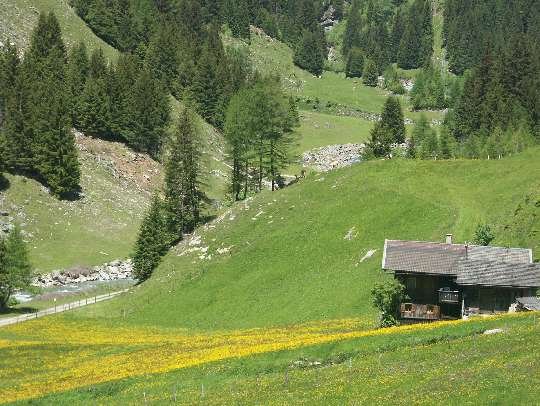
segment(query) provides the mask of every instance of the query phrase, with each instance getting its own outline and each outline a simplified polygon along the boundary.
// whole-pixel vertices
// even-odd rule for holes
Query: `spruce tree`
[[[362,25],[360,4],[361,6],[361,0],[353,0],[350,8],[346,26],[343,41],[342,51],[344,56],[347,57],[350,51],[354,46],[358,46],[360,41],[360,32]]]
[[[250,8],[247,0],[223,0],[221,10],[226,22],[231,30],[233,36],[245,39],[249,39],[250,35],[250,22],[251,24]]]
[[[77,121],[79,124],[79,129],[93,136],[107,137],[110,133],[109,127],[111,120],[109,113],[109,108],[111,104],[109,97],[109,92],[107,79],[109,74],[106,60],[101,48],[97,48],[92,54],[89,63],[88,71],[89,75],[80,97]]]
[[[151,72],[155,79],[159,80],[166,89],[172,91],[173,80],[178,76],[179,54],[180,39],[175,30],[168,24],[165,23],[160,25],[156,32],[153,36],[151,40],[146,53],[145,64],[146,69]]]
[[[200,186],[200,161],[201,155],[198,136],[198,131],[193,114],[185,107],[179,114],[176,130],[171,139],[168,150],[168,155],[165,166],[165,201],[167,212],[167,218],[169,231],[174,240],[181,240],[183,233],[191,233],[198,223],[200,218],[201,199],[203,195]]]
[[[110,105],[108,109],[110,113],[110,121],[109,126],[112,135],[127,142],[135,138],[134,133],[135,127],[134,123],[137,117],[135,117],[136,112],[133,108],[133,95],[136,81],[141,67],[139,59],[135,56],[131,54],[121,54],[119,57],[115,67],[109,71],[109,83],[107,87],[110,93],[109,97]]]
[[[74,137],[70,130],[71,123],[70,110],[65,79],[66,51],[62,38],[59,24],[54,14],[40,14],[37,26],[32,34],[30,45],[24,60],[23,66],[25,102],[25,131],[27,135],[27,141],[32,144],[33,167],[50,189],[53,194],[60,197],[71,195],[79,190],[80,173]]]
[[[364,64],[364,57],[362,51],[358,48],[354,46],[349,53],[347,61],[346,70],[346,77],[354,77],[358,78],[362,76],[363,72]]]
[[[454,155],[454,146],[455,142],[452,138],[452,136],[446,127],[442,126],[440,130],[439,145],[439,154],[441,159],[451,159]]]
[[[296,50],[294,57],[294,63],[301,68],[306,70],[316,76],[320,76],[323,72],[324,66],[324,58],[323,51],[321,47],[321,43],[317,35],[311,31],[305,30],[303,33],[302,38]]]
[[[378,69],[374,61],[370,59],[367,59],[364,66],[362,79],[364,84],[371,87],[376,87],[378,83]]]
[[[21,172],[29,172],[32,168],[32,145],[28,141],[25,131],[23,112],[23,80],[21,70],[21,65],[16,47],[9,44],[0,50],[0,146],[4,168],[12,171]]]
[[[196,103],[198,113],[206,120],[217,127],[221,128],[223,123],[223,109],[221,104],[226,96],[226,90],[228,74],[227,67],[225,63],[225,52],[219,34],[217,27],[211,26],[209,30],[199,58],[197,62],[196,71],[190,89],[190,91]]]
[[[66,78],[68,86],[68,95],[71,106],[71,115],[73,124],[77,127],[81,126],[78,120],[80,113],[80,108],[81,100],[87,79],[89,70],[89,60],[85,42],[80,42],[70,52],[66,74]]]
[[[405,142],[405,128],[403,114],[399,100],[395,96],[391,96],[386,100],[380,120],[376,123],[370,134],[370,140],[368,144],[368,150],[376,157],[390,157],[392,144],[401,144]]]
[[[166,133],[166,129],[169,122],[170,108],[169,99],[167,94],[160,82],[153,78],[147,70],[143,69],[140,73],[134,85],[130,95],[129,114],[129,124],[130,128],[126,135],[129,145],[138,151],[147,152],[155,158],[158,158]]]
[[[381,122],[383,127],[389,129],[391,133],[393,138],[393,142],[400,144],[405,142],[405,128],[403,112],[398,97],[390,96],[385,103],[382,114],[381,118]]]
[[[432,15],[430,0],[415,0],[409,7],[406,16],[406,21],[400,42],[397,57],[398,66],[404,69],[410,69],[417,68],[429,62],[432,54],[433,42]]]
[[[144,219],[140,228],[138,238],[135,245],[133,257],[133,272],[135,277],[139,282],[143,282],[150,278],[153,272],[157,267],[168,250],[169,244],[169,240],[163,207],[163,203],[157,195],[153,197],[151,205]]]

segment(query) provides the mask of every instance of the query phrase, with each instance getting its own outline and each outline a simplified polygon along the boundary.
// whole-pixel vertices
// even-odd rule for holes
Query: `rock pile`
[[[318,171],[325,172],[338,168],[346,167],[361,161],[361,155],[365,145],[363,144],[337,144],[318,148],[304,153],[302,157],[303,165],[311,167]]]
[[[33,281],[33,285],[40,288],[45,288],[68,285],[78,283],[93,281],[107,281],[127,279],[132,278],[132,273],[133,267],[131,259],[123,261],[117,260],[106,264],[89,268],[85,267],[77,267],[58,271],[54,271],[50,273],[37,276]]]

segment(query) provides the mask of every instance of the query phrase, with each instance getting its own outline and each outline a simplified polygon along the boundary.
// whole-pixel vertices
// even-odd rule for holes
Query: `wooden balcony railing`
[[[439,306],[435,305],[425,305],[410,303],[403,303],[400,308],[401,318],[406,319],[434,320],[440,319],[441,314]]]

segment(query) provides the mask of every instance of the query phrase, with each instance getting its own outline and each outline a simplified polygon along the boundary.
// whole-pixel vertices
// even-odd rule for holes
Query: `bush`
[[[405,292],[405,288],[402,284],[395,280],[384,283],[379,283],[374,286],[371,292],[373,305],[381,312],[380,327],[387,327],[397,325],[399,307],[402,302],[408,298]]]
[[[476,227],[473,243],[476,245],[487,246],[495,239],[495,236],[491,229],[491,227],[487,224],[481,224]]]

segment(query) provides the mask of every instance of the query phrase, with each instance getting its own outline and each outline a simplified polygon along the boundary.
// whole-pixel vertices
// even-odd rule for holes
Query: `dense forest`
[[[341,49],[346,77],[361,78],[365,86],[382,86],[390,93],[409,97],[412,110],[449,109],[443,124],[436,130],[421,117],[408,141],[381,123],[373,131],[372,138],[395,141],[376,150],[380,156],[394,156],[389,146],[409,142],[407,156],[430,158],[499,156],[518,151],[538,141],[540,117],[540,63],[539,4],[536,0],[478,1],[449,0],[437,11],[431,1],[316,0],[220,1],[196,0],[157,1],[149,0],[71,0],[72,6],[96,34],[122,52],[117,61],[108,61],[99,49],[89,53],[82,42],[66,50],[55,15],[41,15],[24,58],[14,46],[4,45],[0,57],[0,120],[2,156],[0,170],[27,174],[43,181],[58,197],[77,193],[80,177],[71,126],[93,136],[121,141],[160,160],[170,135],[168,130],[177,117],[171,117],[170,95],[183,102],[219,130],[223,131],[228,141],[233,169],[232,193],[237,199],[261,188],[263,176],[274,185],[280,182],[280,172],[291,158],[290,146],[296,106],[285,94],[278,94],[279,78],[263,78],[253,70],[245,47],[223,46],[223,29],[249,43],[251,24],[262,28],[267,34],[288,44],[294,51],[294,63],[319,77],[323,72],[329,49],[321,21],[330,8],[334,19],[344,21]],[[259,126],[281,124],[277,143],[239,113],[251,106],[246,100],[261,98],[260,108],[272,110],[275,120]],[[447,59],[435,58],[433,17],[436,12],[443,14],[442,40]],[[411,91],[404,89],[402,71],[416,69]],[[398,98],[389,103],[397,111]],[[415,147],[429,152],[416,154]],[[420,147],[424,138],[429,146]],[[271,99],[273,104],[263,107]]]
[[[447,61],[433,56],[434,36],[433,20],[434,8],[432,2],[423,0],[382,2],[354,0],[348,11],[342,47],[342,52],[346,62],[345,73],[348,77],[362,77],[363,83],[369,86],[379,86],[378,76],[382,74],[384,87],[392,93],[409,95],[412,110],[448,109],[445,120],[437,133],[423,117],[417,122],[406,153],[396,150],[392,152],[390,146],[402,143],[402,138],[391,129],[387,135],[382,134],[384,125],[377,125],[372,132],[371,152],[375,151],[375,156],[393,156],[398,155],[431,159],[454,157],[476,158],[501,156],[520,151],[539,141],[540,69],[539,2],[534,0],[488,1],[490,2],[451,0],[444,2],[443,45],[446,51]],[[418,68],[411,91],[407,92],[402,85],[398,69],[409,69]],[[424,153],[414,152],[419,147]]]

